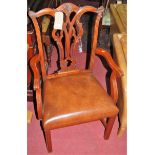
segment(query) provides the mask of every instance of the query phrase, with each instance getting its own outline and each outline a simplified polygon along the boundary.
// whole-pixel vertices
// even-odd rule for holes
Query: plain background
[[[27,28],[26,26],[27,22],[27,1],[23,0],[3,1],[0,2],[0,154],[5,155],[27,155],[27,78],[27,43],[26,45],[27,40],[26,36]],[[154,40],[155,32],[155,23],[154,0],[140,1],[130,0],[128,3],[128,72],[128,147],[128,155],[134,155],[138,154],[143,155],[150,155],[155,154],[154,144],[155,132],[154,117],[155,119],[155,81],[155,53],[155,38]]]

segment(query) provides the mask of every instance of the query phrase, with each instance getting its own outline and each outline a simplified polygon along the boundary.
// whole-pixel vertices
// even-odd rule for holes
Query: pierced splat
[[[78,25],[79,22],[78,22],[74,19],[76,14],[72,9],[70,6],[71,5],[66,4],[66,7],[63,7],[63,10],[61,7],[56,10],[61,11],[64,13],[64,18],[62,30],[60,32],[58,36],[57,34],[57,30],[54,29],[52,32],[52,36],[56,42],[58,46],[60,54],[60,63],[61,71],[72,70],[72,69],[76,69],[76,63],[75,58],[74,58],[70,55],[74,55],[73,52],[74,54],[75,47],[78,42],[78,38],[81,38],[82,34],[82,33],[79,32],[83,32],[82,23],[80,26],[80,24]],[[64,45],[62,41],[63,37],[65,39],[65,43]],[[73,43],[73,49],[71,52],[71,47]]]

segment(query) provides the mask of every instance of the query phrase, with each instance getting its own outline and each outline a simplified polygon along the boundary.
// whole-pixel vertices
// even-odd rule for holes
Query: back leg
[[[106,125],[104,133],[104,139],[107,140],[109,139],[112,129],[113,125],[115,121],[116,116],[109,118]]]

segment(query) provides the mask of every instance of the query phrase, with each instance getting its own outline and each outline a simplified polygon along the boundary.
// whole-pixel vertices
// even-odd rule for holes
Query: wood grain
[[[121,42],[123,41],[121,40],[126,38],[126,34],[114,34],[113,37],[113,43],[114,49],[115,51],[114,56],[119,67],[123,70],[124,74],[124,75],[119,81],[118,85],[119,89],[119,93],[118,106],[120,110],[119,113],[120,125],[118,133],[118,136],[121,137],[125,131],[125,130],[127,126],[127,63],[126,54],[127,52],[126,45],[125,45],[121,43],[126,43],[126,41]]]

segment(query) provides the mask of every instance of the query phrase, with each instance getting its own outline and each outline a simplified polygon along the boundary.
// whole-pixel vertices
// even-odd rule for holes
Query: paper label
[[[105,25],[110,26],[111,24],[110,14],[109,9],[107,9],[102,18],[102,25]]]
[[[62,30],[63,22],[63,13],[61,12],[55,12],[55,18],[54,25],[54,29],[57,29]]]
[[[117,0],[117,4],[122,4],[122,1],[118,0]]]

